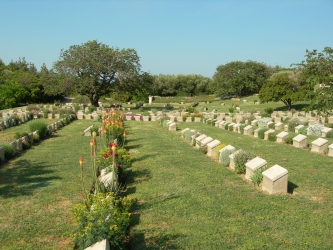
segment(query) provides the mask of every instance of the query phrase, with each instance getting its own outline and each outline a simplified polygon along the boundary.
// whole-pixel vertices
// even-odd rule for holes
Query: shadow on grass
[[[142,170],[137,170],[133,172],[132,170],[127,170],[126,173],[127,178],[127,183],[130,184],[136,182],[141,183],[139,182],[147,181],[151,179],[151,174],[150,170],[146,169],[140,169]]]
[[[156,155],[142,155],[144,156],[134,158],[133,161],[134,162],[138,162],[144,160],[148,158],[154,157]]]
[[[298,185],[295,184],[289,181],[288,182],[288,186],[287,190],[288,188],[287,192],[290,194],[293,194],[294,190],[299,187],[298,186]]]
[[[130,250],[139,249],[179,249],[177,245],[174,244],[174,241],[179,238],[186,238],[187,235],[173,234],[166,232],[166,225],[163,221],[162,223],[150,227],[148,231],[144,232],[135,232],[135,230],[132,230],[129,241],[126,245],[127,249],[132,249]],[[157,204],[173,199],[180,197],[174,194],[167,195],[169,196],[161,195],[149,200],[148,202],[141,202],[139,201],[134,204],[131,210],[131,218],[130,227],[132,228],[140,223],[140,212],[144,209],[149,209]]]
[[[126,149],[129,150],[139,148],[143,145],[139,144],[138,144],[136,145],[126,146]]]
[[[19,196],[32,195],[35,190],[44,187],[48,186],[50,181],[57,179],[61,179],[60,177],[51,175],[55,171],[46,169],[50,167],[47,163],[40,162],[36,163],[37,162],[32,163],[26,160],[19,160],[15,162],[9,162],[4,165],[0,170],[0,196],[6,198],[16,197]]]
[[[291,108],[299,111],[302,111],[303,108],[307,108],[311,105],[307,104],[293,104]],[[282,107],[278,107],[273,110],[280,111],[288,111],[288,107],[286,106],[280,106]]]

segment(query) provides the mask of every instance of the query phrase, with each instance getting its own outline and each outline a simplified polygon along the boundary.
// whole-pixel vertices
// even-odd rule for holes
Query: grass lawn
[[[88,183],[90,177],[89,160],[89,137],[82,136],[83,130],[93,123],[93,121],[79,120],[64,127],[52,136],[41,142],[12,160],[0,166],[0,249],[73,249],[73,242],[69,236],[73,231],[74,225],[70,218],[70,208],[76,203],[81,203],[81,185],[78,158],[81,154],[86,161],[85,168],[85,179]],[[2,133],[19,128],[18,126],[1,132]]]
[[[223,130],[201,123],[177,123],[178,129],[193,128],[222,142],[254,153],[267,160],[269,166],[277,164],[288,169],[290,194],[284,195],[266,195],[246,181],[212,159],[204,155],[180,138],[180,130],[176,132],[168,131],[154,122],[141,122],[131,121],[125,123],[128,134],[128,148],[134,159],[133,166],[127,170],[127,193],[135,197],[137,202],[132,209],[132,225],[129,232],[130,239],[128,245],[128,249],[329,249],[333,249],[332,230],[333,211],[332,194],[333,177],[332,172],[333,158],[312,153],[286,145],[282,145]],[[82,131],[94,122],[90,120],[78,120],[64,127],[52,136],[0,167],[0,249],[73,249],[73,243],[70,236],[75,226],[70,219],[70,208],[76,203],[82,202],[78,158],[81,154],[85,160],[84,166],[85,186],[89,186],[90,175],[89,152],[89,137],[82,137]]]
[[[230,143],[239,149],[250,150],[268,161],[269,167],[277,163],[289,170],[289,189],[294,194],[282,195],[268,195],[261,192],[237,175],[200,152],[180,139],[180,133],[168,131],[152,122],[128,122],[130,128],[130,151],[136,159],[129,174],[131,181],[127,191],[139,199],[133,211],[133,226],[130,233],[131,239],[131,249],[332,249],[333,243],[331,236],[333,232],[331,224],[333,219],[332,186],[332,168],[333,158],[310,153],[306,150],[297,149],[287,145],[282,145],[245,136],[199,123],[177,123],[181,130],[186,127],[194,128],[226,144]]]

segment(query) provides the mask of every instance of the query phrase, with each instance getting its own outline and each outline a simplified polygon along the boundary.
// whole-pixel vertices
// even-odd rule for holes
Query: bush
[[[33,134],[33,141],[37,143],[38,141],[39,143],[40,137],[38,134]]]
[[[96,125],[94,125],[90,128],[91,136],[94,131],[98,137],[99,133],[99,127]]]
[[[275,128],[275,124],[273,123],[272,123],[268,125],[268,128],[273,129]]]
[[[228,127],[229,123],[225,123],[227,124],[224,124],[224,129],[227,130],[228,130]]]
[[[232,107],[230,108],[229,109],[229,113],[233,113],[234,112],[234,108]]]
[[[191,113],[195,113],[196,111],[194,107],[190,106],[189,106],[186,108],[187,112]]]
[[[325,127],[319,124],[313,124],[314,125],[310,125],[308,128],[308,131],[309,135],[321,136],[322,132],[320,131]]]
[[[333,130],[330,131],[326,133],[326,138],[333,138]]]
[[[4,149],[4,154],[6,159],[8,160],[12,158],[13,158],[13,154],[14,152],[12,146],[9,144],[1,144],[0,147],[3,147]]]
[[[270,129],[268,128],[261,128],[260,130],[259,128],[258,134],[258,138],[263,139],[264,139],[265,134],[264,133]]]
[[[298,132],[300,134],[306,135],[307,134],[307,130],[304,126],[303,128],[299,129]]]
[[[170,103],[167,103],[167,105],[166,103],[164,107],[166,108],[164,109],[171,110],[173,109],[173,105],[170,104]]]
[[[284,141],[286,144],[293,144],[293,140],[291,136],[289,136],[285,138]]]
[[[219,156],[219,161],[222,165],[222,166],[226,167],[230,165],[230,160],[229,155],[231,155],[236,150],[230,149],[226,149],[222,151]]]
[[[267,107],[263,110],[268,114],[271,115],[273,113],[274,109],[273,107]]]
[[[300,122],[298,118],[294,118],[288,121],[288,131],[294,132],[295,131],[295,127],[301,124],[300,123]]]
[[[198,102],[195,102],[193,103],[192,104],[193,109],[194,107],[198,106],[199,103]]]
[[[39,137],[40,139],[44,139],[46,134],[47,129],[47,125],[44,121],[40,120],[34,120],[29,123],[29,128],[31,132],[33,132],[37,130],[39,131]]]
[[[246,161],[247,162],[255,157],[254,155],[250,153],[243,150],[239,150],[234,159],[235,167],[235,172],[238,174],[244,174],[246,170],[245,163],[246,165]]]
[[[89,97],[80,95],[76,97],[72,100],[72,103],[86,104],[90,103]]]
[[[76,244],[79,249],[84,249],[103,239],[108,239],[110,243],[111,249],[123,249],[123,243],[126,236],[126,232],[130,222],[130,215],[129,210],[134,201],[130,196],[122,197],[120,198],[116,197],[114,193],[98,193],[96,196],[91,194],[87,197],[86,204],[76,204],[71,210],[72,218],[77,225],[74,235],[72,235]]]
[[[264,167],[257,169],[253,172],[253,174],[250,178],[252,182],[253,182],[255,186],[259,186],[263,179],[263,177],[262,172],[266,170],[267,168],[265,165]]]
[[[192,137],[190,137],[194,134],[193,131],[189,130],[187,130],[186,132],[185,130],[184,137],[186,141],[186,142],[190,143],[192,141]]]
[[[270,133],[268,136],[268,140],[272,142],[275,142],[277,138],[277,133]]]

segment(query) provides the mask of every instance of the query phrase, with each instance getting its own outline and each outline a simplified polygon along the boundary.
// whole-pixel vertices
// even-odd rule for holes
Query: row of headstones
[[[237,152],[233,146],[229,145],[219,150],[218,151],[218,146],[222,143],[218,140],[214,140],[213,138],[209,137],[204,134],[197,133],[196,131],[187,128],[181,131],[183,137],[186,131],[190,131],[194,134],[191,136],[192,140],[191,144],[198,148],[206,146],[207,148],[207,155],[211,157],[216,158],[220,155],[224,153],[224,151],[228,152],[229,150],[230,154],[229,156],[230,162],[229,166],[231,170],[235,170],[234,160],[239,150]],[[288,171],[284,168],[276,164],[270,168],[262,172],[263,178],[262,190],[266,191],[270,194],[283,193],[287,193],[288,183]],[[245,164],[246,170],[245,178],[250,180],[255,171],[261,169],[267,165],[267,161],[259,157],[254,157],[256,158],[252,159]]]
[[[31,133],[27,136],[25,136],[14,141],[10,142],[10,144],[13,149],[13,155],[22,151],[23,149],[23,143],[25,142],[30,144],[31,145],[34,143],[33,138],[33,137],[35,134],[39,136],[39,132],[37,129],[35,132]],[[49,135],[50,135],[56,131],[57,131],[60,126],[62,126],[62,124],[65,124],[65,118],[62,118],[62,119],[47,126],[47,130]],[[1,161],[4,161],[5,159],[4,148],[2,147],[0,147],[0,157]]]
[[[311,142],[311,152],[320,153],[324,153],[327,149],[328,151],[328,156],[332,156],[333,158],[333,144],[329,145],[328,144],[328,140],[321,138],[319,138]],[[307,147],[307,137],[304,135],[300,134],[292,138],[293,142],[293,146],[299,148],[303,148]],[[276,142],[279,143],[284,143],[284,139],[288,137],[289,133],[285,131],[283,131],[276,135]],[[228,130],[240,133],[240,128],[241,124],[231,123],[229,124],[228,125]],[[244,127],[244,135],[252,135],[252,129],[252,125],[247,125],[249,126]],[[225,128],[225,124],[227,124],[225,121],[215,122],[215,126],[223,129]],[[271,129],[270,129],[264,133],[264,140],[268,140],[269,134],[274,133],[275,133],[275,130]],[[257,128],[257,129],[253,131],[254,133],[254,137],[258,139],[258,133],[261,128]],[[329,131],[333,129],[326,128],[326,130],[322,131],[322,136],[324,135],[325,136],[327,132],[326,131]],[[229,129],[229,127],[233,127],[233,129]]]
[[[93,119],[97,119],[99,114],[95,111],[93,113],[89,114],[82,113],[84,112],[82,111],[78,111],[77,115],[77,119],[88,119],[86,120],[90,119],[89,120]]]

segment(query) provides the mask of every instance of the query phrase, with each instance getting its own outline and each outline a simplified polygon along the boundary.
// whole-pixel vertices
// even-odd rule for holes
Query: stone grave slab
[[[311,142],[311,152],[320,153],[324,153],[324,152],[328,147],[328,140],[321,138],[319,138]]]
[[[262,173],[263,177],[263,181],[262,188],[263,191],[267,191],[269,194],[286,193],[287,193],[288,183],[288,170],[276,164]]]
[[[267,165],[267,161],[259,157],[255,157],[255,158],[251,160],[245,164],[246,168],[246,172],[245,177],[246,179],[250,179],[252,176],[255,170],[259,169]]]

